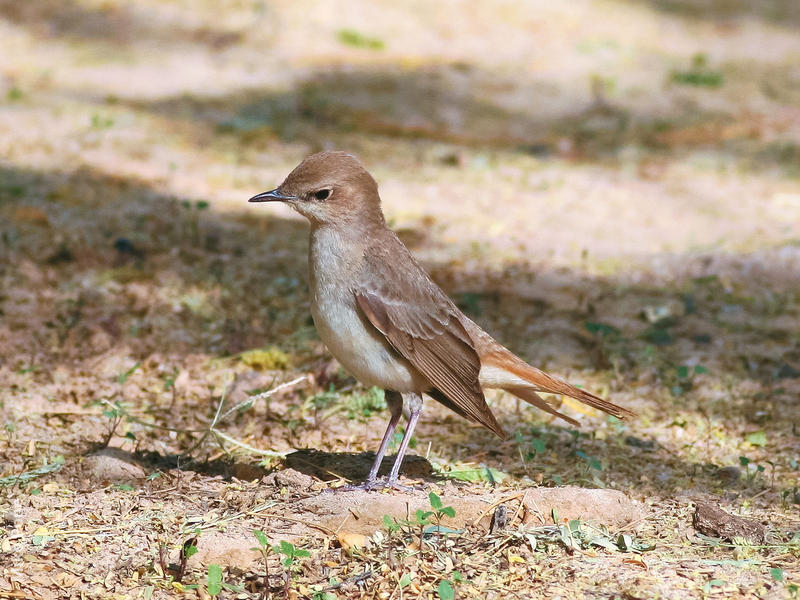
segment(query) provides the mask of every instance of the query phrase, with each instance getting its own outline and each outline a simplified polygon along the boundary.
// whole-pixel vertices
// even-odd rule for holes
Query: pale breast
[[[320,337],[331,353],[346,369],[365,385],[373,385],[402,392],[422,391],[428,387],[425,379],[408,362],[393,351],[382,334],[370,324],[358,309],[355,298],[347,283],[350,279],[349,269],[354,266],[341,254],[330,252],[326,246],[331,244],[338,249],[340,245],[318,234],[313,233],[309,259],[311,271],[311,312]]]

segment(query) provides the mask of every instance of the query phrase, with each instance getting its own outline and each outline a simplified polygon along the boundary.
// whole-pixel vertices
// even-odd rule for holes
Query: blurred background
[[[743,451],[797,456],[798,441],[791,432],[800,382],[800,34],[800,5],[792,0],[590,0],[570,2],[373,2],[0,0],[0,275],[0,374],[7,383],[6,419],[115,398],[146,412],[181,405],[169,418],[191,421],[193,411],[207,412],[234,374],[312,373],[318,386],[289,399],[302,424],[288,431],[289,412],[272,428],[244,420],[239,433],[262,447],[372,445],[375,429],[324,431],[307,400],[327,389],[358,390],[329,360],[308,318],[305,221],[280,206],[247,206],[248,196],[275,187],[304,156],[323,149],[345,149],[358,155],[379,181],[388,221],[466,312],[531,362],[613,397],[643,414],[630,427],[668,449],[681,474],[686,464],[738,465]],[[465,449],[491,440],[441,412],[441,422],[424,424],[419,436],[466,436]],[[63,452],[81,445],[104,420],[90,411],[62,438],[48,441]],[[149,431],[136,438],[165,455],[189,445],[191,438],[166,439]],[[631,482],[654,465],[631,466]],[[446,444],[433,448],[457,459],[460,453]],[[502,419],[513,429],[518,420],[507,409]],[[34,435],[41,422],[20,423]]]

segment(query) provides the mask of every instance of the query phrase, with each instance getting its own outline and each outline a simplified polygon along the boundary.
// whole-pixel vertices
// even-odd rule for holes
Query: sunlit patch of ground
[[[291,594],[341,597],[447,596],[444,579],[462,596],[785,597],[800,583],[797,564],[800,360],[800,42],[795,2],[676,2],[464,3],[0,1],[0,426],[0,597],[128,597],[207,596],[208,563],[223,562],[225,579],[244,597],[260,597],[263,565],[246,561],[255,528],[309,551],[290,578]],[[620,490],[649,510],[644,520],[600,536],[612,545],[590,544],[585,524],[573,534],[541,529],[531,539],[470,528],[439,547],[402,528],[367,550],[349,551],[309,513],[286,514],[281,503],[316,495],[325,485],[287,471],[279,456],[304,447],[345,456],[376,448],[386,416],[379,397],[337,370],[315,333],[308,312],[305,223],[283,207],[247,206],[249,195],[274,187],[303,156],[326,147],[355,151],[379,180],[388,221],[465,311],[524,358],[639,412],[624,424],[565,406],[583,425],[576,431],[502,396],[490,397],[501,424],[515,435],[505,443],[431,404],[417,432],[415,453],[428,459],[435,473],[423,482],[443,496],[513,495],[532,486],[579,485]],[[692,502],[702,497],[773,527],[767,546],[716,544],[691,528]],[[308,378],[268,400],[242,406],[214,427],[250,449],[207,435],[222,395],[233,380],[263,390],[300,376]],[[130,454],[129,472],[104,471],[87,455],[104,443]],[[169,566],[198,528],[198,553],[180,578]],[[284,594],[275,555],[269,558],[275,596]],[[248,483],[272,470],[272,483]],[[241,385],[228,406],[247,399]]]

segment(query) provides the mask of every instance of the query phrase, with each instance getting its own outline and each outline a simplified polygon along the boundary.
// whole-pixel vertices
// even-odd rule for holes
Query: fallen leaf
[[[364,548],[369,545],[369,539],[364,535],[357,533],[340,532],[337,536],[339,542],[342,548],[347,551]]]

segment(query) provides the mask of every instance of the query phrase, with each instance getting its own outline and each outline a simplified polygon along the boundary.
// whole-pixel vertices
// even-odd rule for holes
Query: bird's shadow
[[[366,479],[375,457],[375,453],[370,451],[358,453],[346,452],[329,452],[313,449],[300,449],[287,455],[284,462],[285,468],[290,468],[326,482],[342,479],[356,483],[361,482]],[[404,458],[399,474],[412,479],[433,480],[435,475],[432,466],[428,460],[420,456],[408,454]],[[384,476],[388,474],[394,462],[394,455],[384,456],[378,476]]]
[[[164,454],[154,451],[129,451],[122,448],[109,446],[109,447],[94,447],[83,455],[87,457],[99,457],[140,467],[146,472],[151,472],[175,470],[193,472],[209,477],[219,477],[226,481],[237,479],[244,481],[256,481],[272,473],[274,469],[266,468],[226,457],[209,460],[198,460],[184,454]]]

